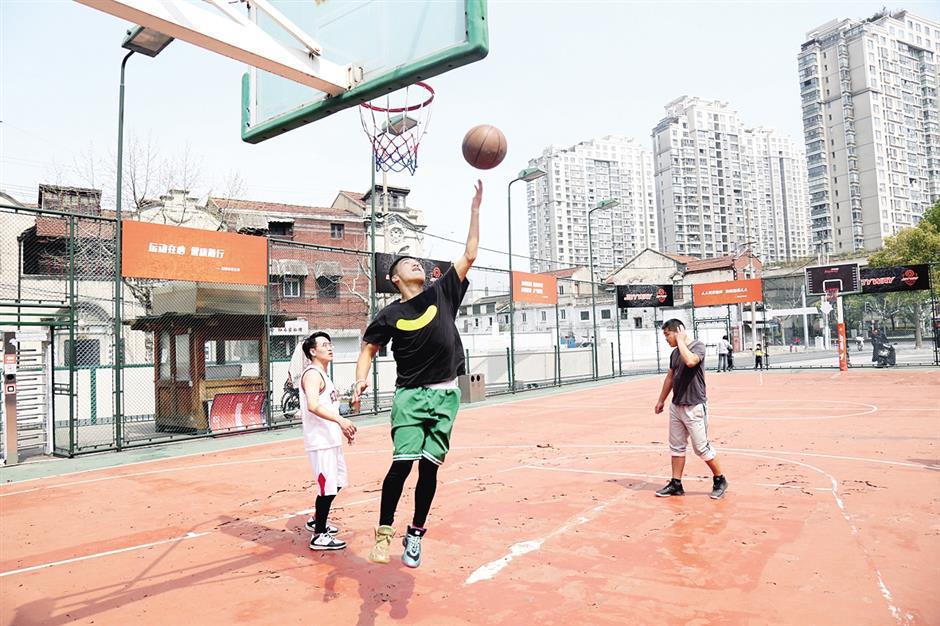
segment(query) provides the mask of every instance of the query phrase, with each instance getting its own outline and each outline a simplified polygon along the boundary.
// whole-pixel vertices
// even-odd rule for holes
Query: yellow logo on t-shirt
[[[403,331],[415,331],[425,327],[434,319],[437,313],[438,309],[436,305],[430,305],[422,315],[414,319],[399,319],[396,323],[396,328]]]

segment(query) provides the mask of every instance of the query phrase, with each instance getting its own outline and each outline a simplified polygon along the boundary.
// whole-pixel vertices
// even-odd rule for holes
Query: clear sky
[[[882,8],[884,2],[573,2],[489,0],[490,54],[485,60],[430,80],[438,95],[416,175],[391,175],[389,183],[412,188],[409,204],[426,211],[429,234],[464,240],[473,181],[479,176],[485,184],[482,247],[507,250],[507,183],[548,145],[566,146],[603,135],[631,136],[649,145],[651,128],[662,118],[664,105],[681,94],[727,100],[747,125],[773,127],[801,141],[802,133],[796,57],[808,31],[835,17],[867,17]],[[243,198],[328,206],[339,189],[365,191],[370,183],[369,145],[353,109],[262,144],[248,145],[240,140],[240,80],[245,66],[182,42],[173,42],[158,58],[132,57],[127,70],[126,137],[157,144],[163,157],[176,161],[188,149],[201,171],[194,195],[219,194],[234,171],[244,180]],[[0,0],[0,188],[21,200],[35,201],[37,184],[44,182],[89,186],[89,152],[101,162],[113,163],[116,143],[119,70],[126,22],[66,0]],[[481,122],[502,128],[510,144],[503,165],[484,173],[473,170],[461,159],[460,142],[467,129]],[[526,255],[528,248],[524,184],[518,184],[513,197],[513,252]],[[940,22],[940,2],[907,2],[888,9],[905,9]],[[427,256],[448,259],[459,253],[459,248],[428,236]],[[479,263],[505,268],[506,254],[482,253]]]

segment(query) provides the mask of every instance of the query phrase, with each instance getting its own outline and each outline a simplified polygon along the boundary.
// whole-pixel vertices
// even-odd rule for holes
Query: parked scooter
[[[889,366],[896,366],[896,350],[894,344],[884,342],[879,347],[877,355],[876,367],[881,368]]]

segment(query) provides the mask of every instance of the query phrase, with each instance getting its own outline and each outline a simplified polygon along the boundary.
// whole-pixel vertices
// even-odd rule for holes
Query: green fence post
[[[657,316],[658,308],[653,308],[653,318],[654,340],[656,351],[657,374],[662,372],[661,363],[659,332],[658,315]]]
[[[621,331],[620,321],[621,319],[621,309],[617,305],[614,310],[616,317],[617,346],[618,362],[618,375],[623,377],[622,360]]]
[[[97,375],[96,377],[97,367],[90,367],[90,406],[91,414],[90,419],[92,425],[97,424]]]
[[[511,391],[515,394],[514,383],[515,381],[509,380],[510,369],[512,365],[511,349],[507,347],[506,350],[507,377],[507,384]]]
[[[76,357],[75,334],[75,275],[74,271],[75,265],[75,229],[74,216],[69,216],[68,259],[69,266],[68,277],[68,298],[70,315],[69,332],[68,330],[69,344],[67,351],[69,366],[69,457],[73,457],[75,453],[76,442],[75,405],[75,377]]]
[[[273,395],[272,362],[270,351],[270,336],[272,327],[271,308],[271,292],[270,277],[267,278],[264,292],[265,302],[264,329],[262,340],[263,344],[262,348],[265,356],[265,367],[267,371],[265,386],[265,392],[266,402],[264,403],[265,411],[265,422],[268,427],[273,426]],[[271,243],[270,238],[266,238],[266,255],[265,264],[266,270],[270,275]]]
[[[614,347],[613,343],[610,344],[611,352],[611,378],[615,377],[615,360]]]
[[[554,347],[554,357],[555,361],[554,366],[554,384],[559,387],[561,382],[560,371],[560,345],[556,344]]]

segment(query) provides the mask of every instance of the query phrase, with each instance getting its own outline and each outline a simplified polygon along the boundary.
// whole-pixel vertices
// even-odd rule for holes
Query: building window
[[[340,278],[339,276],[320,276],[317,278],[318,296],[321,298],[338,298],[338,286]]]
[[[560,312],[560,319],[562,320],[566,320],[566,310],[562,309]]]
[[[344,224],[340,223],[331,223],[330,227],[331,233],[331,239],[343,239],[345,229]]]
[[[526,323],[527,319],[527,316],[525,312],[523,312],[522,315],[522,322],[525,323]]]
[[[293,237],[293,223],[285,221],[268,221],[268,235],[276,237]]]
[[[634,326],[637,330],[643,328],[643,318],[641,317],[634,317]]]
[[[480,322],[479,318],[475,318],[474,321],[474,326],[475,328],[479,328],[480,324]]]
[[[589,311],[581,311],[580,314],[580,320],[583,321],[587,321],[590,319],[590,315]]]
[[[601,319],[604,320],[610,320],[611,318],[611,311],[608,309],[602,309],[601,312]]]
[[[283,283],[283,294],[285,298],[299,298],[301,295],[301,278],[297,277],[285,277]]]
[[[546,320],[547,322],[547,312],[545,311],[541,311],[541,321],[545,322]]]
[[[564,286],[563,284],[559,284],[558,287],[558,292],[561,296],[562,295],[565,293]]]

